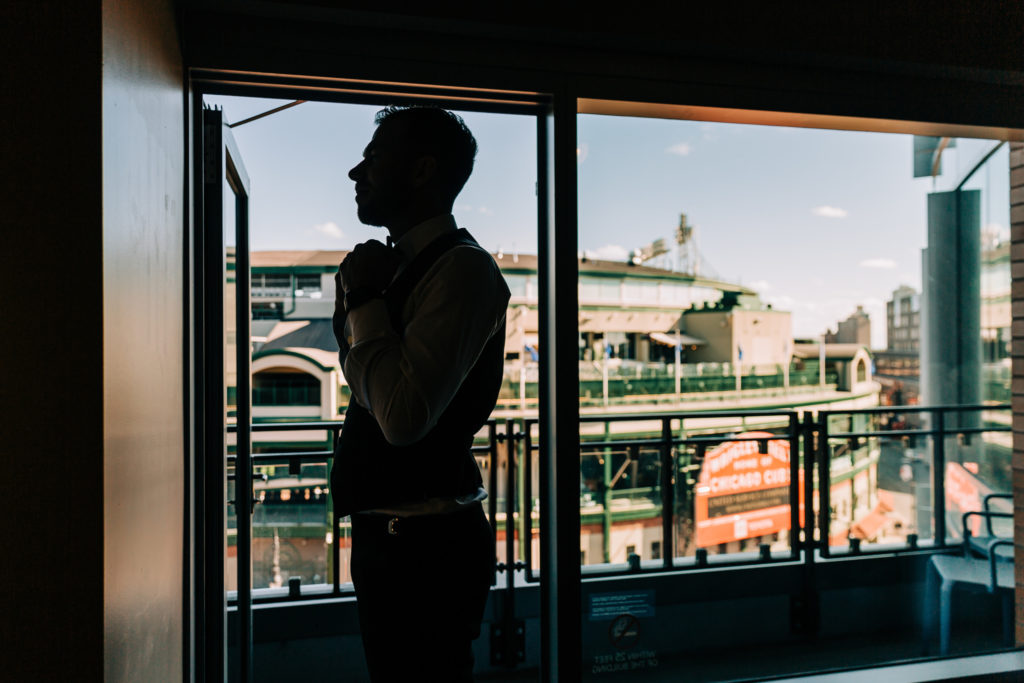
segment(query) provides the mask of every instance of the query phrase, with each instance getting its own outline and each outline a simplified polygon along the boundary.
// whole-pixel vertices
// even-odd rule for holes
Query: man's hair
[[[400,123],[405,126],[409,151],[416,155],[431,156],[436,160],[439,183],[445,199],[452,204],[471,174],[477,149],[476,140],[460,116],[436,106],[408,106],[389,106],[376,113],[375,122],[378,127],[386,122]]]

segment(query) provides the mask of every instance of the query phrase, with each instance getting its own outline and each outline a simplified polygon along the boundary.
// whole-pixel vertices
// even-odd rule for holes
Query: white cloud
[[[482,206],[477,209],[477,210],[480,214],[489,215],[493,215],[493,211],[487,207]]]
[[[681,156],[687,156],[691,151],[691,146],[686,143],[679,143],[674,145],[673,145],[666,148],[665,152]]]
[[[822,205],[812,209],[812,213],[818,216],[829,218],[844,218],[848,216],[848,211],[838,207],[834,207],[826,205]]]
[[[333,221],[329,221],[324,223],[318,224],[313,226],[313,230],[318,233],[331,239],[339,240],[343,238],[343,233],[340,227]]]
[[[586,250],[584,255],[588,258],[603,260],[622,261],[627,261],[629,258],[629,252],[626,248],[619,245],[613,245],[609,244],[593,250]]]
[[[860,261],[859,265],[862,267],[876,269],[894,269],[897,265],[894,260],[885,258],[871,258]]]

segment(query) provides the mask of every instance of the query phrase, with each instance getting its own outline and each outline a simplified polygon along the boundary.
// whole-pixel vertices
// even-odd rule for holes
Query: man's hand
[[[355,246],[340,265],[336,280],[341,286],[337,293],[340,298],[344,293],[360,287],[368,287],[376,291],[383,291],[391,282],[400,262],[400,254],[395,250],[389,248],[377,240],[370,240]]]

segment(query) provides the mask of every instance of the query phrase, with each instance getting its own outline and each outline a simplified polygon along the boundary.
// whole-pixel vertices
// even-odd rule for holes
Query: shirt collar
[[[422,222],[412,228],[395,244],[395,248],[400,252],[404,261],[408,263],[428,245],[442,235],[457,230],[454,216],[442,214]]]

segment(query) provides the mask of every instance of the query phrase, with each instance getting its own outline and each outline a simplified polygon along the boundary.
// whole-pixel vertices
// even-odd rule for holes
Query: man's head
[[[356,197],[359,219],[366,224],[385,226],[392,229],[406,227],[442,212],[450,212],[455,199],[471,173],[477,148],[475,139],[460,117],[448,111],[434,107],[388,107],[377,113],[375,120],[378,127],[370,143],[364,151],[364,159],[349,172],[349,177],[356,182]]]

